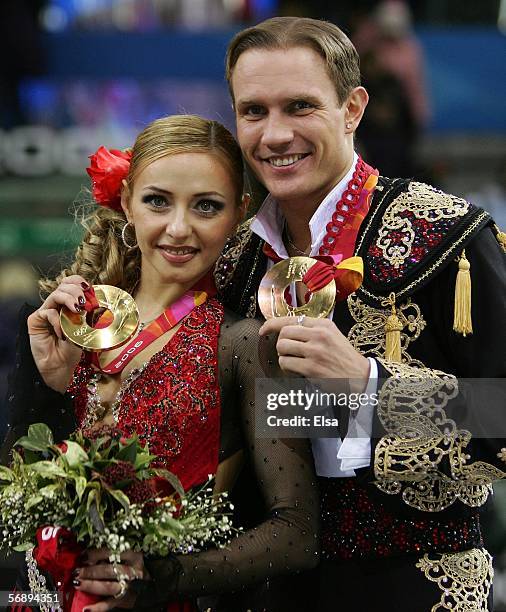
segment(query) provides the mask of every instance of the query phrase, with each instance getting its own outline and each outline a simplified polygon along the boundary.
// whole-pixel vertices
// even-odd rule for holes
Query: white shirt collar
[[[271,246],[276,254],[282,258],[287,258],[288,254],[282,239],[283,228],[285,220],[282,212],[276,200],[269,194],[264,201],[250,226],[251,230]],[[342,196],[348,183],[352,177],[359,156],[354,152],[353,162],[348,172],[327,195],[317,208],[309,223],[309,227],[311,235],[311,248],[310,255],[316,255],[326,234],[326,227],[334,212],[337,203]]]

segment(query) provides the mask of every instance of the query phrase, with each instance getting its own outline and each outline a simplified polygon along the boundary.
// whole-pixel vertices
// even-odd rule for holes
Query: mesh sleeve
[[[258,330],[260,323],[254,320],[241,320],[223,329],[221,339],[220,370],[224,386],[234,386],[238,391],[237,398],[247,454],[260,488],[264,509],[263,522],[239,535],[227,547],[169,559],[148,560],[146,564],[153,580],[139,595],[138,605],[148,608],[156,603],[177,596],[182,597],[236,591],[277,575],[298,572],[314,567],[318,560],[318,541],[319,505],[312,457],[307,440],[255,439],[254,425],[255,397],[255,377],[263,376],[258,363]],[[224,349],[227,345],[230,349],[228,356]]]

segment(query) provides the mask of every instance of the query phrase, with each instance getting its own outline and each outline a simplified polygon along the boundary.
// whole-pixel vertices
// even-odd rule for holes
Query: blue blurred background
[[[149,121],[165,114],[190,112],[219,120],[234,130],[233,116],[223,75],[225,47],[233,34],[242,27],[275,15],[297,15],[328,19],[340,25],[354,41],[361,54],[364,82],[372,96],[356,142],[366,159],[386,175],[413,176],[471,200],[492,212],[499,225],[506,226],[506,115],[503,108],[506,97],[506,0],[421,0],[405,1],[343,0],[337,1],[265,0],[2,0],[0,7],[0,265],[0,397],[4,398],[6,374],[12,363],[17,309],[24,299],[37,303],[36,280],[42,270],[59,269],[62,257],[71,252],[80,237],[68,211],[82,187],[87,185],[87,156],[101,144],[119,148],[130,146],[136,133]],[[506,541],[506,507],[504,487],[497,487],[497,511],[490,510],[489,547],[500,555]],[[496,580],[496,608],[506,610],[506,580]],[[0,405],[0,436],[5,425],[5,415]],[[499,573],[506,560],[497,559]],[[258,205],[262,190],[256,189]]]

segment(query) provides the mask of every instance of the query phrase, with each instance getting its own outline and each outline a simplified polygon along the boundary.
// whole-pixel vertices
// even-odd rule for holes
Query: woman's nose
[[[192,231],[191,224],[188,215],[188,211],[175,209],[167,223],[166,230],[167,234],[176,239],[182,240],[191,235]]]

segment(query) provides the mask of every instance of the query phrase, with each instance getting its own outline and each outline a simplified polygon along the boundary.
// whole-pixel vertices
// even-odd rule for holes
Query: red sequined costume
[[[150,452],[158,456],[158,466],[168,469],[178,476],[186,490],[206,481],[209,474],[216,474],[220,441],[220,400],[217,357],[218,339],[223,318],[223,306],[215,299],[210,299],[194,309],[183,321],[180,327],[164,347],[149,360],[142,369],[132,373],[122,386],[117,400],[119,405],[117,425],[127,435],[136,432],[142,442],[149,443]],[[95,386],[92,381],[96,370],[83,359],[76,369],[69,392],[73,399],[79,426],[83,424],[87,415],[90,396],[96,393]]]
[[[150,450],[162,456],[163,465],[176,472],[186,487],[203,482],[218,464],[243,448],[249,477],[239,476],[238,485],[254,490],[261,511],[248,522],[248,507],[237,506],[239,524],[255,528],[239,535],[225,549],[159,559],[144,559],[152,580],[138,584],[136,609],[165,611],[169,601],[219,594],[220,601],[207,601],[205,606],[217,610],[257,609],[255,601],[258,591],[270,611],[285,610],[285,602],[279,603],[273,599],[279,591],[274,588],[280,576],[312,567],[317,563],[319,545],[318,530],[319,510],[317,489],[310,449],[304,440],[281,440],[255,437],[255,379],[262,374],[258,361],[259,321],[240,318],[224,310],[218,300],[212,299],[195,309],[183,322],[179,330],[161,351],[152,357],[144,368],[123,385],[119,407],[119,425],[126,432],[136,430],[142,439],[150,442]],[[84,363],[77,368],[70,394],[62,395],[44,385],[33,361],[26,326],[26,318],[33,309],[27,308],[22,313],[15,368],[10,379],[9,396],[9,432],[1,452],[5,462],[14,441],[26,432],[30,423],[45,421],[52,429],[56,440],[64,439],[84,419],[92,373]],[[30,590],[26,568],[17,590]],[[293,609],[307,610],[305,602]]]

